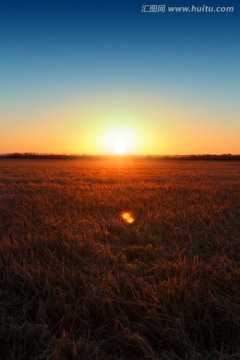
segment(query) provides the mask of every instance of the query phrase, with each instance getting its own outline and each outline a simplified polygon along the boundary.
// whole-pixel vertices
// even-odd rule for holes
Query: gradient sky
[[[116,138],[126,139],[130,153],[157,154],[240,153],[240,0],[191,0],[127,0],[94,0],[90,1],[58,0],[32,0],[0,1],[0,153],[19,152],[84,153],[111,153]],[[157,13],[141,13],[142,4],[165,4],[169,6],[205,5],[216,6],[235,6],[235,13]]]

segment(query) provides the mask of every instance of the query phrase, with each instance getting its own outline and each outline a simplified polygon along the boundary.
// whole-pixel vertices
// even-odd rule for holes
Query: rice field
[[[113,157],[109,159],[79,160],[28,160],[0,159],[0,360],[82,359],[87,360],[161,360],[240,359],[240,162],[228,161],[167,161],[130,159],[126,157]]]

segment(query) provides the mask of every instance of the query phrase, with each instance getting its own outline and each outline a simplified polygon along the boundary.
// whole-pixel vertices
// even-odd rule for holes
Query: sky
[[[91,0],[87,1],[73,0],[0,0],[0,153],[25,152],[83,154],[112,154],[117,141],[123,141],[127,147],[127,152],[133,154],[207,154],[240,153],[240,0]],[[234,7],[234,12],[192,12],[182,13],[168,11],[171,6],[197,6]],[[165,12],[149,12],[150,5],[165,5]],[[145,4],[146,13],[142,11]]]

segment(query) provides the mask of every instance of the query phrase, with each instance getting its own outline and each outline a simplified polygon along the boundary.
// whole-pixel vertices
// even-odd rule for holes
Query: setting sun
[[[114,142],[113,147],[115,153],[121,155],[121,154],[125,154],[127,151],[128,147],[126,141],[122,139],[119,139]]]

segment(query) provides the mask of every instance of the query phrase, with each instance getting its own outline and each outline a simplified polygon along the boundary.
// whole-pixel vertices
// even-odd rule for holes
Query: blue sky
[[[118,103],[133,97],[134,106],[145,101],[148,107],[154,107],[154,113],[158,111],[158,107],[175,109],[175,113],[187,111],[188,120],[183,125],[193,130],[196,123],[196,131],[200,122],[206,126],[206,132],[221,128],[230,139],[221,149],[219,140],[212,152],[238,152],[236,133],[240,136],[240,66],[240,1],[186,1],[182,0],[132,1],[91,1],[87,3],[82,1],[27,0],[11,1],[0,1],[0,124],[3,130],[0,152],[21,151],[31,151],[31,147],[24,145],[24,129],[31,128],[31,135],[34,139],[34,128],[39,130],[44,117],[59,109],[89,104],[94,107],[95,102],[108,102],[109,97]],[[205,5],[218,6],[235,6],[235,13],[193,13],[189,14],[169,13],[159,14],[141,13],[142,4],[165,4],[169,6]],[[85,129],[88,118],[79,116],[78,120],[64,119],[63,123],[77,125]],[[150,110],[149,117],[141,121],[148,121],[153,129],[159,130],[161,117],[153,117]],[[62,150],[68,152],[77,151],[82,152],[91,151],[75,144],[73,148],[65,144]],[[166,147],[165,152],[187,152],[182,148]],[[39,143],[39,147],[34,146],[33,151],[54,151],[54,147],[48,150]],[[179,126],[177,115],[173,118],[163,120]],[[207,145],[192,151],[207,152],[212,149]],[[55,150],[60,152],[60,142]],[[96,118],[91,125],[96,126]],[[18,138],[22,138],[17,148]],[[160,148],[154,152],[164,151]],[[167,129],[165,136],[169,135]]]

